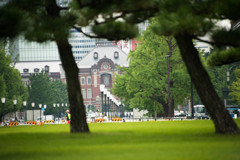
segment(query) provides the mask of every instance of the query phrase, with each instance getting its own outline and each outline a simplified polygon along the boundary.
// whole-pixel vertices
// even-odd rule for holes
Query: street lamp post
[[[63,102],[61,106],[62,106],[60,109],[60,113],[61,119],[62,121],[62,109],[64,109],[64,104]]]
[[[2,123],[4,120],[4,110],[5,100],[6,100],[4,96],[2,99],[1,97],[2,105]]]
[[[42,122],[41,115],[42,104],[39,104],[40,112],[40,124]]]
[[[110,107],[110,114],[111,112],[110,117],[111,119],[112,115],[112,102],[113,98],[112,93],[109,98],[110,102],[109,109]]]
[[[26,115],[26,109],[27,101],[23,101],[24,111],[24,118],[26,122],[27,113]]]
[[[54,109],[54,122],[55,120],[55,116],[56,114],[55,113],[56,109],[55,111],[56,106],[55,102],[53,105]]]
[[[104,115],[106,116],[107,109],[106,106],[107,93],[107,89],[105,87],[104,89],[104,93],[105,103],[104,107],[105,113]]]
[[[59,110],[59,106],[60,106],[58,102],[57,105],[57,106]],[[59,117],[59,122],[60,120],[60,115]],[[59,111],[59,113],[60,113],[60,112]]]
[[[114,112],[114,116],[116,116],[117,113],[116,100],[114,96],[112,100],[113,102],[113,107],[115,108]]]
[[[103,100],[103,96],[104,92],[103,94],[104,90],[104,85],[100,85],[101,98],[102,102],[102,115],[104,115],[104,109]]]
[[[109,102],[111,93],[108,91],[107,94],[108,105],[107,106],[107,115],[109,118],[109,113],[110,103]]]
[[[48,105],[44,104],[44,113],[46,110],[47,106]],[[45,115],[45,121],[46,119],[46,113]]]
[[[103,97],[103,92],[101,92],[101,96],[102,104],[102,115],[104,115],[104,110]]]
[[[16,106],[17,102],[16,98],[14,101],[13,99],[14,107],[15,117],[15,121],[17,121],[16,110]]]
[[[32,101],[31,105],[33,109],[33,122],[34,120],[34,111],[35,103],[33,102]]]
[[[116,98],[114,98],[114,102],[115,112],[115,116],[118,116],[118,112],[117,103],[115,102],[117,102]]]
[[[192,77],[191,80],[191,118],[194,119],[194,113],[193,100],[193,88]]]

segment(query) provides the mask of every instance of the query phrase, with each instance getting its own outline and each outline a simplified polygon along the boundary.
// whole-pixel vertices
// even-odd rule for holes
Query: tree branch
[[[62,10],[69,10],[69,7],[59,7],[61,11]]]
[[[216,43],[214,43],[214,42],[201,39],[199,37],[195,36],[193,36],[193,39],[199,40],[199,41],[213,45],[216,45]]]
[[[83,32],[81,28],[76,26],[74,26],[72,27],[86,36],[92,38],[101,38],[99,36],[95,36],[87,34],[88,33]]]

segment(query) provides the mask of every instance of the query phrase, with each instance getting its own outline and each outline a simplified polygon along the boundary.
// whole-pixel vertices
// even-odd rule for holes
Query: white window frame
[[[90,85],[92,84],[92,78],[91,77],[87,77],[87,84]],[[89,80],[90,78],[90,82],[89,84]]]
[[[85,89],[81,89],[81,91],[83,99],[87,98],[86,97],[86,93]]]
[[[89,88],[87,90],[87,98],[92,98],[92,90],[93,89]]]
[[[85,77],[81,77],[81,85],[85,85]]]

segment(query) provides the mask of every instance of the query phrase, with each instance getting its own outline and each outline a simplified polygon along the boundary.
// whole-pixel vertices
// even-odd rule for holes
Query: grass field
[[[91,134],[69,134],[69,124],[61,125],[27,126],[7,127],[0,127],[0,160],[131,160],[137,160],[141,159],[151,160],[155,159],[164,160],[240,160],[240,135],[215,135],[212,121],[206,120],[199,121],[173,121],[151,122],[117,123],[93,123],[89,124]],[[240,126],[240,120],[237,120],[238,125]]]

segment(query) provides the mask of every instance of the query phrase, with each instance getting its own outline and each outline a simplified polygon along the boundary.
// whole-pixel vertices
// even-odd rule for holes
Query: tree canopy
[[[235,71],[237,79],[235,79],[237,80],[233,82],[230,87],[231,90],[230,95],[232,98],[232,100],[236,100],[239,105],[240,103],[240,69],[236,69]]]
[[[203,1],[195,0],[148,0],[150,1],[141,0],[137,1],[133,0],[121,0],[123,1],[114,0],[110,1],[106,0],[97,1],[93,0],[73,0],[71,6],[63,7],[57,5],[55,0],[10,0],[8,3],[0,8],[1,17],[1,21],[6,23],[0,23],[1,32],[0,37],[13,37],[21,33],[23,33],[27,39],[42,42],[42,41],[53,40],[57,43],[61,60],[66,74],[69,98],[72,112],[77,114],[72,115],[71,128],[71,132],[89,132],[86,120],[82,120],[85,115],[84,106],[79,83],[77,78],[78,70],[73,58],[70,45],[67,40],[70,28],[73,27],[82,32],[82,27],[91,26],[94,34],[88,36],[106,38],[112,40],[132,38],[137,33],[134,24],[141,22],[154,16],[158,21],[153,28],[154,32],[159,35],[172,36],[175,38],[179,48],[181,56],[191,77],[197,92],[203,103],[206,107],[215,125],[216,133],[238,133],[239,129],[228,113],[216,92],[206,70],[200,61],[198,52],[194,46],[193,39],[197,39],[206,42],[219,48],[228,46],[229,48],[217,52],[213,54],[209,64],[216,65],[231,63],[239,60],[238,56],[239,52],[239,28],[233,28],[229,29],[216,25],[218,21],[225,19],[235,22],[239,20],[239,13],[238,11],[240,3],[236,0],[221,1],[217,0],[207,0]],[[210,35],[210,41],[202,40],[199,36]]]
[[[56,115],[58,114],[56,109],[53,108],[53,103],[62,105],[63,102],[64,104],[64,108],[66,103],[68,104],[68,99],[66,85],[62,82],[59,80],[54,81],[50,79],[48,75],[43,71],[40,73],[31,75],[29,79],[30,80],[30,84],[28,86],[29,95],[28,102],[28,107],[31,108],[31,105],[29,105],[33,102],[35,103],[37,108],[38,108],[39,103],[40,104],[44,105],[45,103],[47,106],[47,110],[46,108],[45,114],[52,114]]]
[[[168,69],[169,71],[170,95],[171,99],[170,99],[173,109],[177,104],[181,104],[186,97],[190,97],[190,79],[187,73],[180,56],[179,51],[177,48],[176,43],[172,37],[167,37],[155,35],[149,27],[138,40],[140,44],[136,51],[131,52],[129,55],[129,68],[121,68],[123,75],[116,75],[115,84],[113,90],[115,94],[124,99],[129,103],[131,107],[136,108],[142,109],[146,109],[153,114],[157,113],[159,116],[161,111],[166,113],[160,115],[164,115],[166,118],[174,113],[169,114],[168,89]],[[167,66],[168,57],[169,59],[169,69]]]
[[[224,1],[214,0],[199,1],[185,0],[167,0],[169,1],[156,0],[148,1],[146,5],[143,1],[123,1],[119,2],[114,0],[109,2],[110,1],[103,0],[99,2],[80,0],[75,1],[83,12],[93,10],[88,18],[88,22],[95,27],[107,24],[116,23],[116,19],[122,18],[126,25],[140,22],[151,17],[155,17],[158,21],[153,28],[154,32],[159,35],[172,36],[176,39],[182,57],[198,94],[209,113],[215,125],[216,131],[218,133],[238,133],[239,129],[232,119],[225,108],[223,103],[216,92],[210,78],[199,57],[199,54],[193,43],[193,39],[208,43],[218,48],[227,47],[225,46],[232,47],[229,49],[221,50],[213,54],[209,60],[209,65],[220,65],[238,61],[239,36],[234,36],[240,34],[239,29],[232,28],[228,29],[222,26],[217,25],[217,22],[225,19],[234,22],[239,20],[239,13],[236,13],[240,5],[237,0]],[[209,40],[204,40],[199,37],[209,35]],[[99,15],[103,15],[100,22],[99,19]],[[105,37],[109,38],[109,34]]]
[[[22,82],[19,71],[13,67],[11,61],[11,57],[10,55],[6,55],[5,51],[5,47],[2,45],[0,48],[0,95],[1,98],[4,97],[6,98],[6,101],[4,105],[4,108],[1,107],[0,112],[1,110],[1,121],[2,119],[2,114],[5,115],[8,113],[15,112],[13,104],[13,100],[15,99],[17,100],[16,111],[22,109],[23,107],[22,102],[26,100],[27,100],[28,96],[27,88],[26,87]]]

